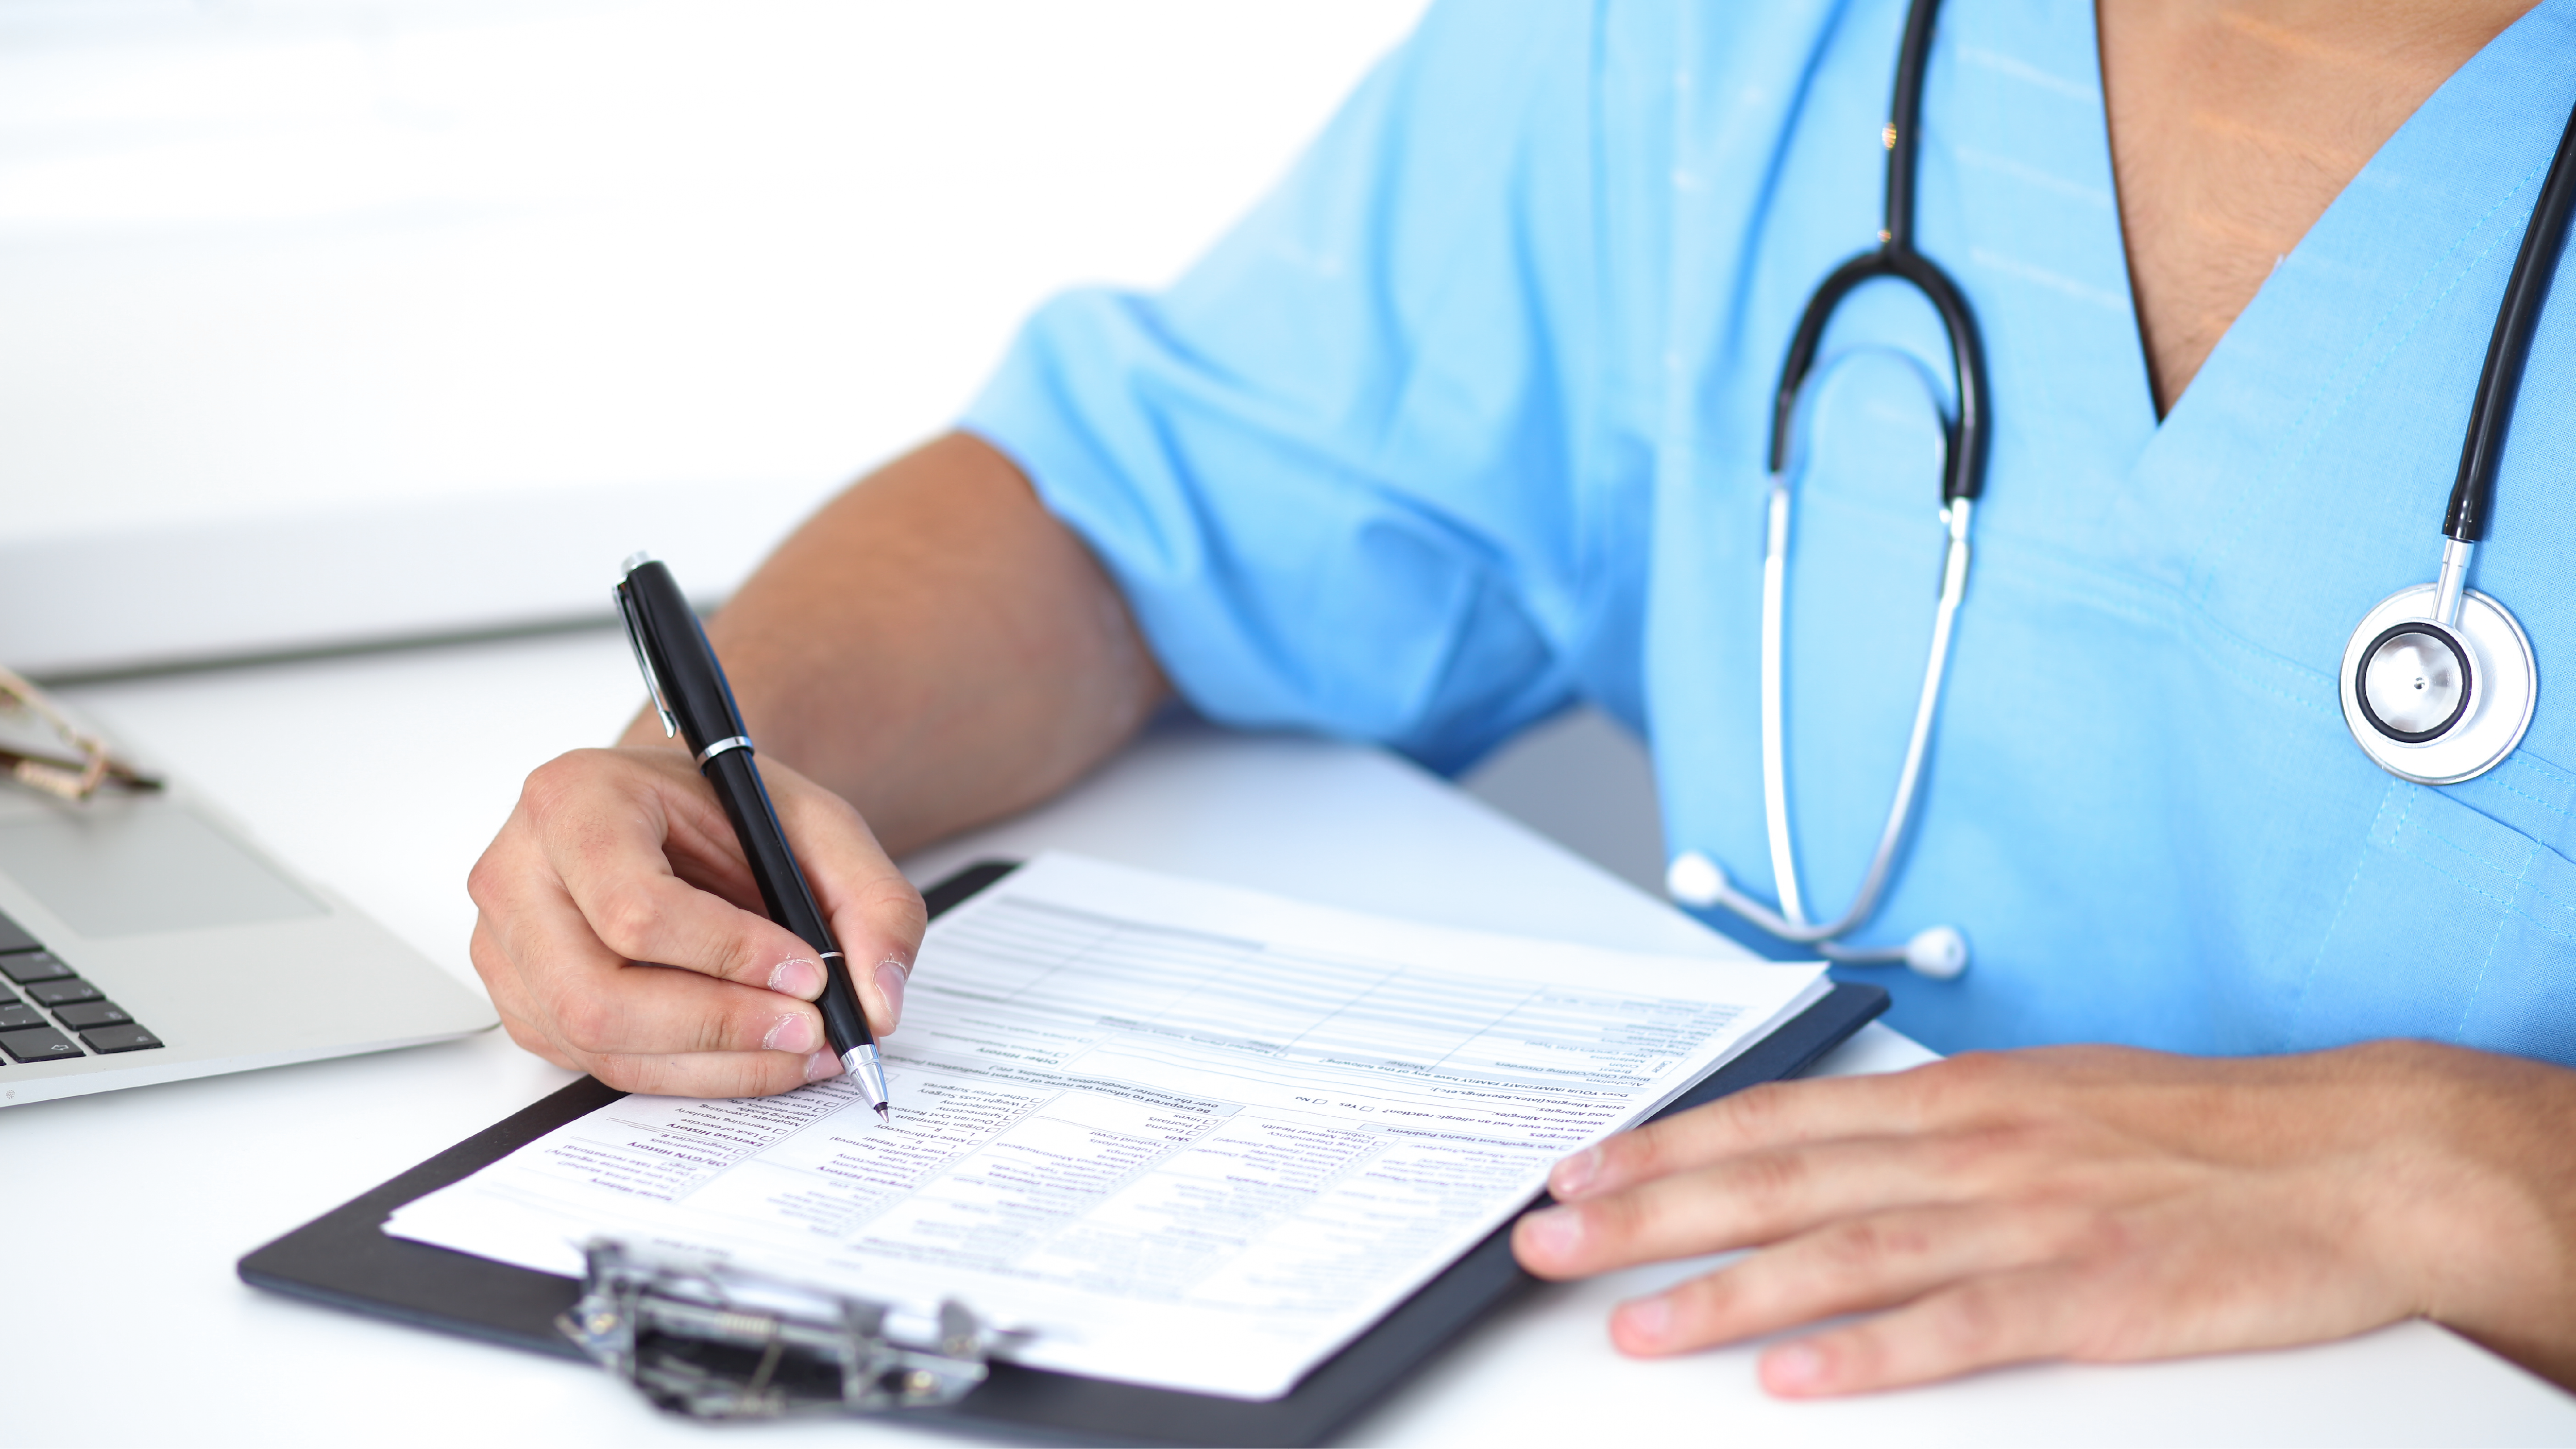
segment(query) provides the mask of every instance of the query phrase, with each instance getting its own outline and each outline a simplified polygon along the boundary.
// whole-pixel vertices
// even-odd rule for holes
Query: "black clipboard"
[[[1506,1224],[1277,1399],[1248,1401],[1079,1377],[995,1361],[988,1380],[956,1405],[899,1414],[905,1421],[1006,1438],[1209,1445],[1317,1444],[1371,1406],[1481,1317],[1538,1284],[1511,1257]],[[625,1094],[586,1077],[239,1260],[239,1276],[255,1287],[352,1311],[588,1363],[554,1323],[579,1295],[580,1282],[385,1235],[379,1227],[397,1208],[458,1180]],[[1679,1112],[1752,1085],[1796,1075],[1885,1010],[1890,998],[1880,987],[1838,982],[1826,996],[1697,1084],[1657,1115]],[[1005,876],[1018,862],[990,861],[969,867],[924,892],[934,917]]]

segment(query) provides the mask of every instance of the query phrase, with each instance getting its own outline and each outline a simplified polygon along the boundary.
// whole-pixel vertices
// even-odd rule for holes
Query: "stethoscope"
[[[1968,967],[1968,942],[1952,925],[1932,925],[1898,947],[1858,947],[1841,942],[1875,915],[1903,845],[1938,709],[1950,642],[1969,570],[1971,520],[1987,463],[1986,373],[1974,315],[1955,282],[1913,247],[1914,180],[1922,94],[1937,0],[1912,0],[1902,36],[1891,114],[1881,139],[1889,152],[1880,245],[1837,266],[1810,298],[1793,337],[1773,401],[1760,631],[1760,723],[1766,835],[1779,904],[1776,910],[1737,890],[1717,862],[1696,849],[1675,855],[1667,871],[1667,891],[1689,907],[1722,907],[1773,936],[1844,963],[1900,963],[1933,979],[1953,979]],[[1881,278],[1903,280],[1931,303],[1947,334],[1957,392],[1956,417],[1946,423],[1940,518],[1947,546],[1926,664],[1894,797],[1865,874],[1848,908],[1828,922],[1811,920],[1798,881],[1787,801],[1783,708],[1784,599],[1797,407],[1824,331],[1838,305],[1861,283]],[[2493,486],[2530,343],[2576,204],[2576,113],[2571,113],[2512,269],[2478,385],[2458,473],[2443,520],[2444,545],[2437,580],[2393,593],[2365,616],[2346,649],[2339,684],[2346,723],[2365,754],[2393,775],[2426,785],[2452,784],[2484,774],[2513,751],[2529,726],[2538,687],[2529,638],[2500,602],[2465,586],[2470,564],[2488,529]]]

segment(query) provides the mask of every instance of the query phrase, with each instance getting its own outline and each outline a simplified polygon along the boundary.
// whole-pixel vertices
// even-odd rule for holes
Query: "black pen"
[[[729,817],[770,918],[816,948],[826,977],[819,1003],[828,1042],[881,1120],[891,1121],[882,1057],[859,1002],[849,966],[784,836],[754,758],[753,746],[711,645],[666,566],[639,552],[628,560],[615,596],[641,669],[667,733],[681,735]]]

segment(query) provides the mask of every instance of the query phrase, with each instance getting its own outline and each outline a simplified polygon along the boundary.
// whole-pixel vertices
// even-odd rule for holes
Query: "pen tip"
[[[874,1105],[874,1109],[884,1123],[890,1124],[890,1105],[882,1102]]]

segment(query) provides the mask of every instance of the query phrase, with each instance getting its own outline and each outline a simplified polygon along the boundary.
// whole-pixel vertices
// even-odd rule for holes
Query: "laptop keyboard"
[[[0,914],[0,988],[0,1054],[9,1062],[26,1064],[153,1049],[164,1044],[85,979],[48,952],[17,923]]]

